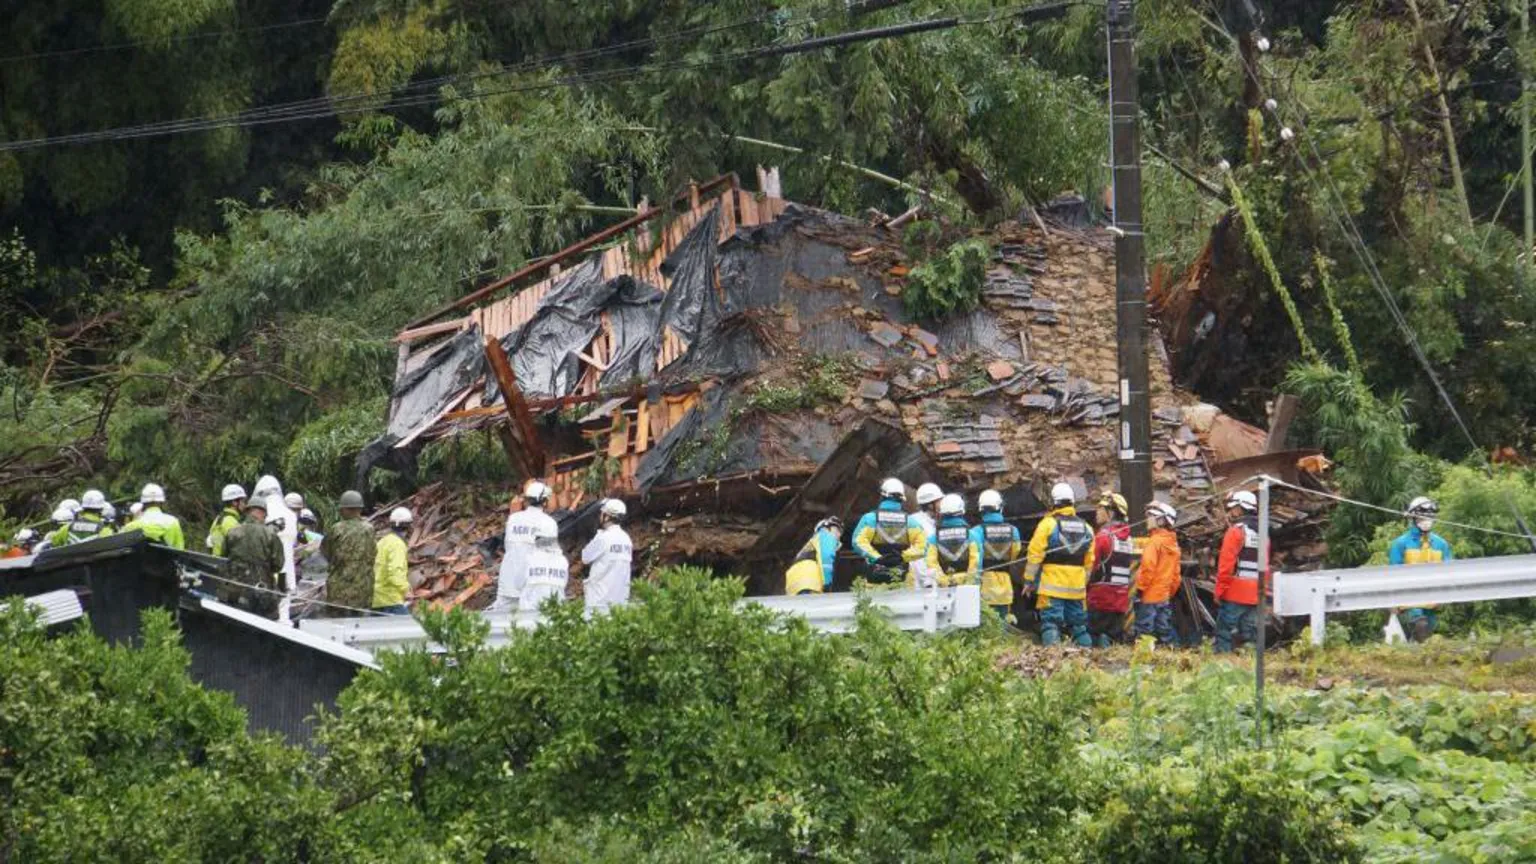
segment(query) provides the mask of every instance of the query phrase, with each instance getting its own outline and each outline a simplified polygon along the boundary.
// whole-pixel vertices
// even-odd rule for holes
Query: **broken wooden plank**
[[[539,440],[529,407],[517,385],[515,373],[500,341],[494,338],[487,338],[485,348],[487,360],[502,392],[503,402],[510,420],[508,436],[503,443],[511,442],[514,446],[508,447],[509,456],[514,464],[529,478],[538,477],[544,473],[547,457]]]
[[[644,453],[649,448],[650,428],[650,415],[648,404],[643,400],[639,403],[636,424],[635,453]]]

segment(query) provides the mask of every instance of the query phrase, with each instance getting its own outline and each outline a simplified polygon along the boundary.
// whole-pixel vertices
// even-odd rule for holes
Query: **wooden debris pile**
[[[457,608],[482,609],[494,602],[495,590],[485,590],[494,585],[500,561],[484,546],[485,539],[499,537],[504,530],[505,514],[499,510],[468,515],[464,512],[468,503],[453,490],[439,483],[426,486],[408,500],[414,519],[407,541],[410,583],[409,602],[447,609]]]

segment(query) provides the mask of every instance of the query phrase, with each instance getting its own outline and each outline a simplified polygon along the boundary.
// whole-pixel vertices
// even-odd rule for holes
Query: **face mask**
[[[1419,530],[1423,532],[1427,532],[1431,530],[1436,521],[1432,518],[1426,517],[1419,517],[1414,520],[1414,523]]]

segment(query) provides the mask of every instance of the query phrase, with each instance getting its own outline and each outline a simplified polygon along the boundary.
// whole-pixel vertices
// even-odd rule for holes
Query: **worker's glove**
[[[888,552],[883,554],[876,560],[876,564],[881,567],[888,568],[899,568],[905,563],[900,552]]]

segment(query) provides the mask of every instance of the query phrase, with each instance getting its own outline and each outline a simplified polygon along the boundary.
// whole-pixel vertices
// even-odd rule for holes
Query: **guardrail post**
[[[938,628],[938,596],[937,583],[933,582],[927,586],[924,593],[923,617],[923,624],[924,632],[935,633]]]
[[[1312,595],[1311,601],[1312,605],[1310,616],[1311,642],[1315,646],[1322,647],[1325,640],[1327,594],[1321,585],[1315,584],[1311,587]]]

